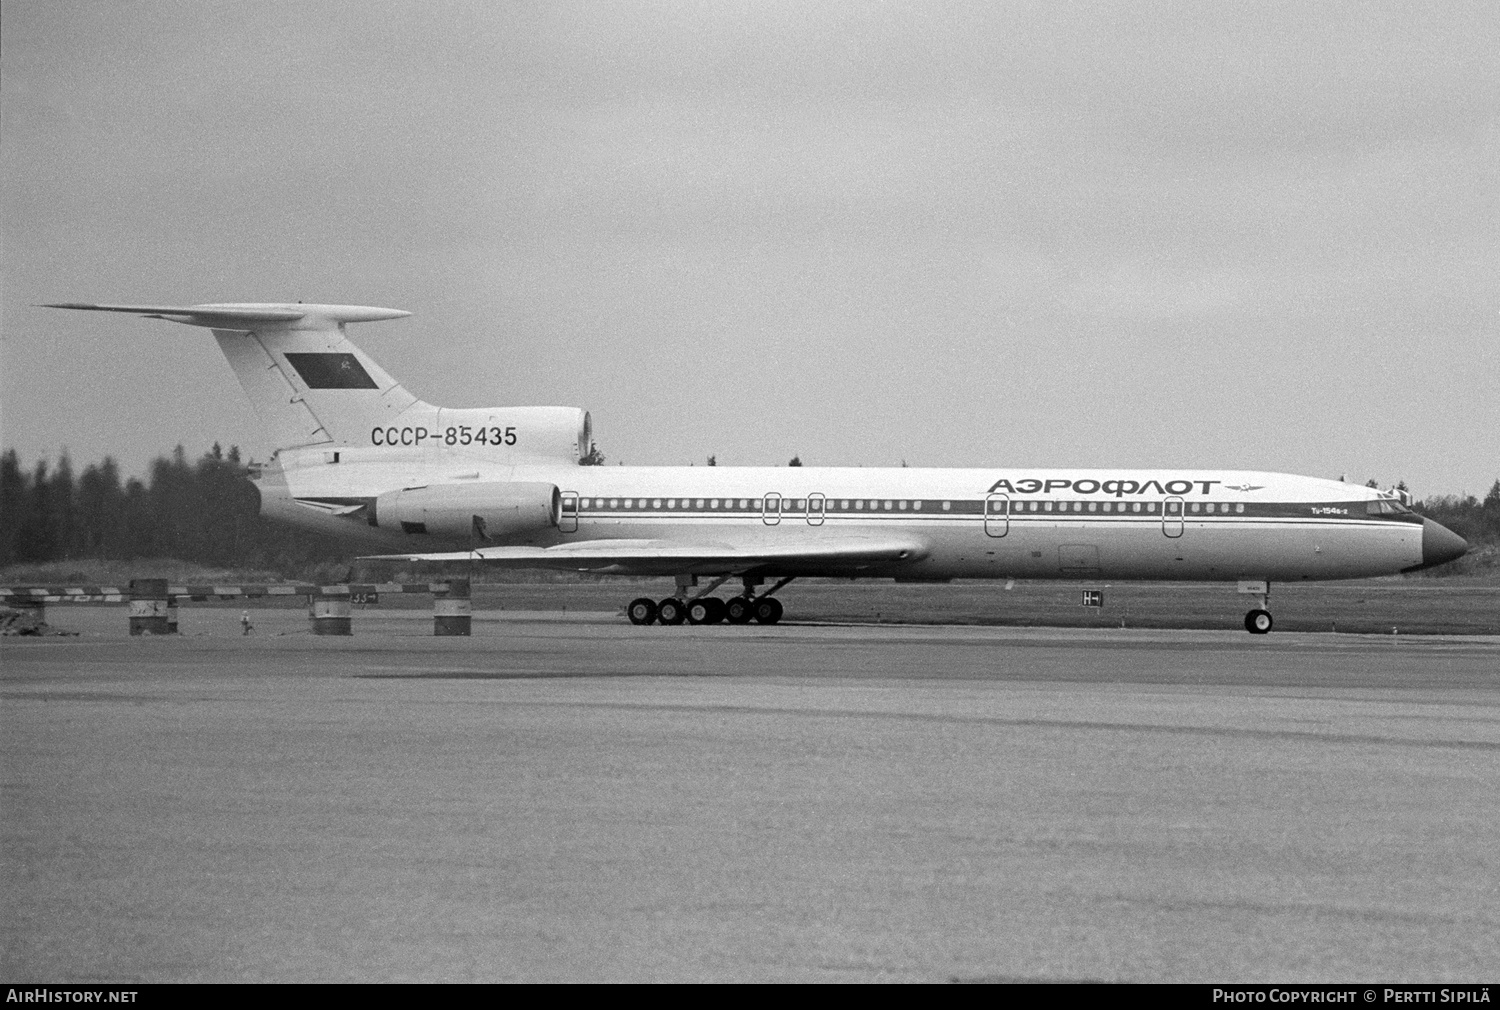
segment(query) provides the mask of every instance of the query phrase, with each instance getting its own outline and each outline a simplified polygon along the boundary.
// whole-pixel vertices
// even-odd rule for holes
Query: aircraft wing
[[[741,574],[750,572],[805,575],[854,575],[865,569],[916,562],[927,556],[928,547],[917,539],[842,537],[789,543],[689,543],[678,540],[624,539],[582,541],[549,547],[482,547],[469,551],[368,556],[361,560],[450,561],[478,561],[513,568],[542,568],[616,574],[647,575],[699,574],[704,575]]]

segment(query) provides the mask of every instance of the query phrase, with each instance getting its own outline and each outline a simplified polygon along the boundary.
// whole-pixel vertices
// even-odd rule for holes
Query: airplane
[[[1260,471],[1116,469],[581,466],[594,444],[590,414],[574,407],[443,408],[418,400],[345,336],[346,325],[407,317],[406,311],[364,306],[290,303],[147,306],[64,303],[45,307],[130,314],[209,328],[278,448],[254,479],[265,517],[341,537],[376,559],[437,562],[472,561],[506,567],[676,578],[676,592],[660,601],[641,596],[625,607],[632,624],[775,624],[785,613],[776,593],[796,578],[823,577],[928,582],[970,579],[1235,581],[1257,600],[1243,624],[1254,635],[1272,631],[1271,583],[1358,578],[1414,571],[1457,559],[1470,549],[1464,538],[1413,511],[1405,494],[1325,479]],[[735,579],[742,591],[725,600],[713,593]]]

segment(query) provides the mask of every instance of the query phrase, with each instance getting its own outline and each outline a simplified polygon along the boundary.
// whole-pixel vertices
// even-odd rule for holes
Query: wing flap
[[[509,568],[538,568],[630,574],[738,574],[759,569],[782,571],[858,571],[866,568],[919,561],[927,556],[927,546],[917,540],[848,538],[834,541],[773,544],[684,543],[679,541],[637,539],[593,540],[547,547],[484,547],[469,551],[385,555],[366,557],[361,560],[390,560],[442,562],[474,560]]]

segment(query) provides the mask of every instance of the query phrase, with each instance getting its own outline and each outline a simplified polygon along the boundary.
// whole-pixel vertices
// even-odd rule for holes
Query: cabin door
[[[984,507],[984,525],[985,533],[991,537],[1003,537],[1007,535],[1009,527],[1009,510],[1010,500],[1007,494],[1001,493],[991,493],[986,499]]]
[[[1179,496],[1168,496],[1163,503],[1162,527],[1164,535],[1171,538],[1181,537],[1184,529],[1184,499]]]
[[[781,519],[782,498],[778,493],[767,493],[763,499],[763,523],[769,526],[779,525]]]
[[[825,519],[826,505],[826,499],[824,495],[814,493],[808,498],[806,520],[809,525],[816,526],[822,525]]]

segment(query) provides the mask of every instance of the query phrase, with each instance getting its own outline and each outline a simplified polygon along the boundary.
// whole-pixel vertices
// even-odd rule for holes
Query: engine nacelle
[[[428,534],[482,545],[485,541],[498,542],[522,534],[557,528],[561,514],[561,495],[557,485],[537,482],[486,482],[417,487],[381,494],[375,502],[371,523],[379,528],[414,534]]]

